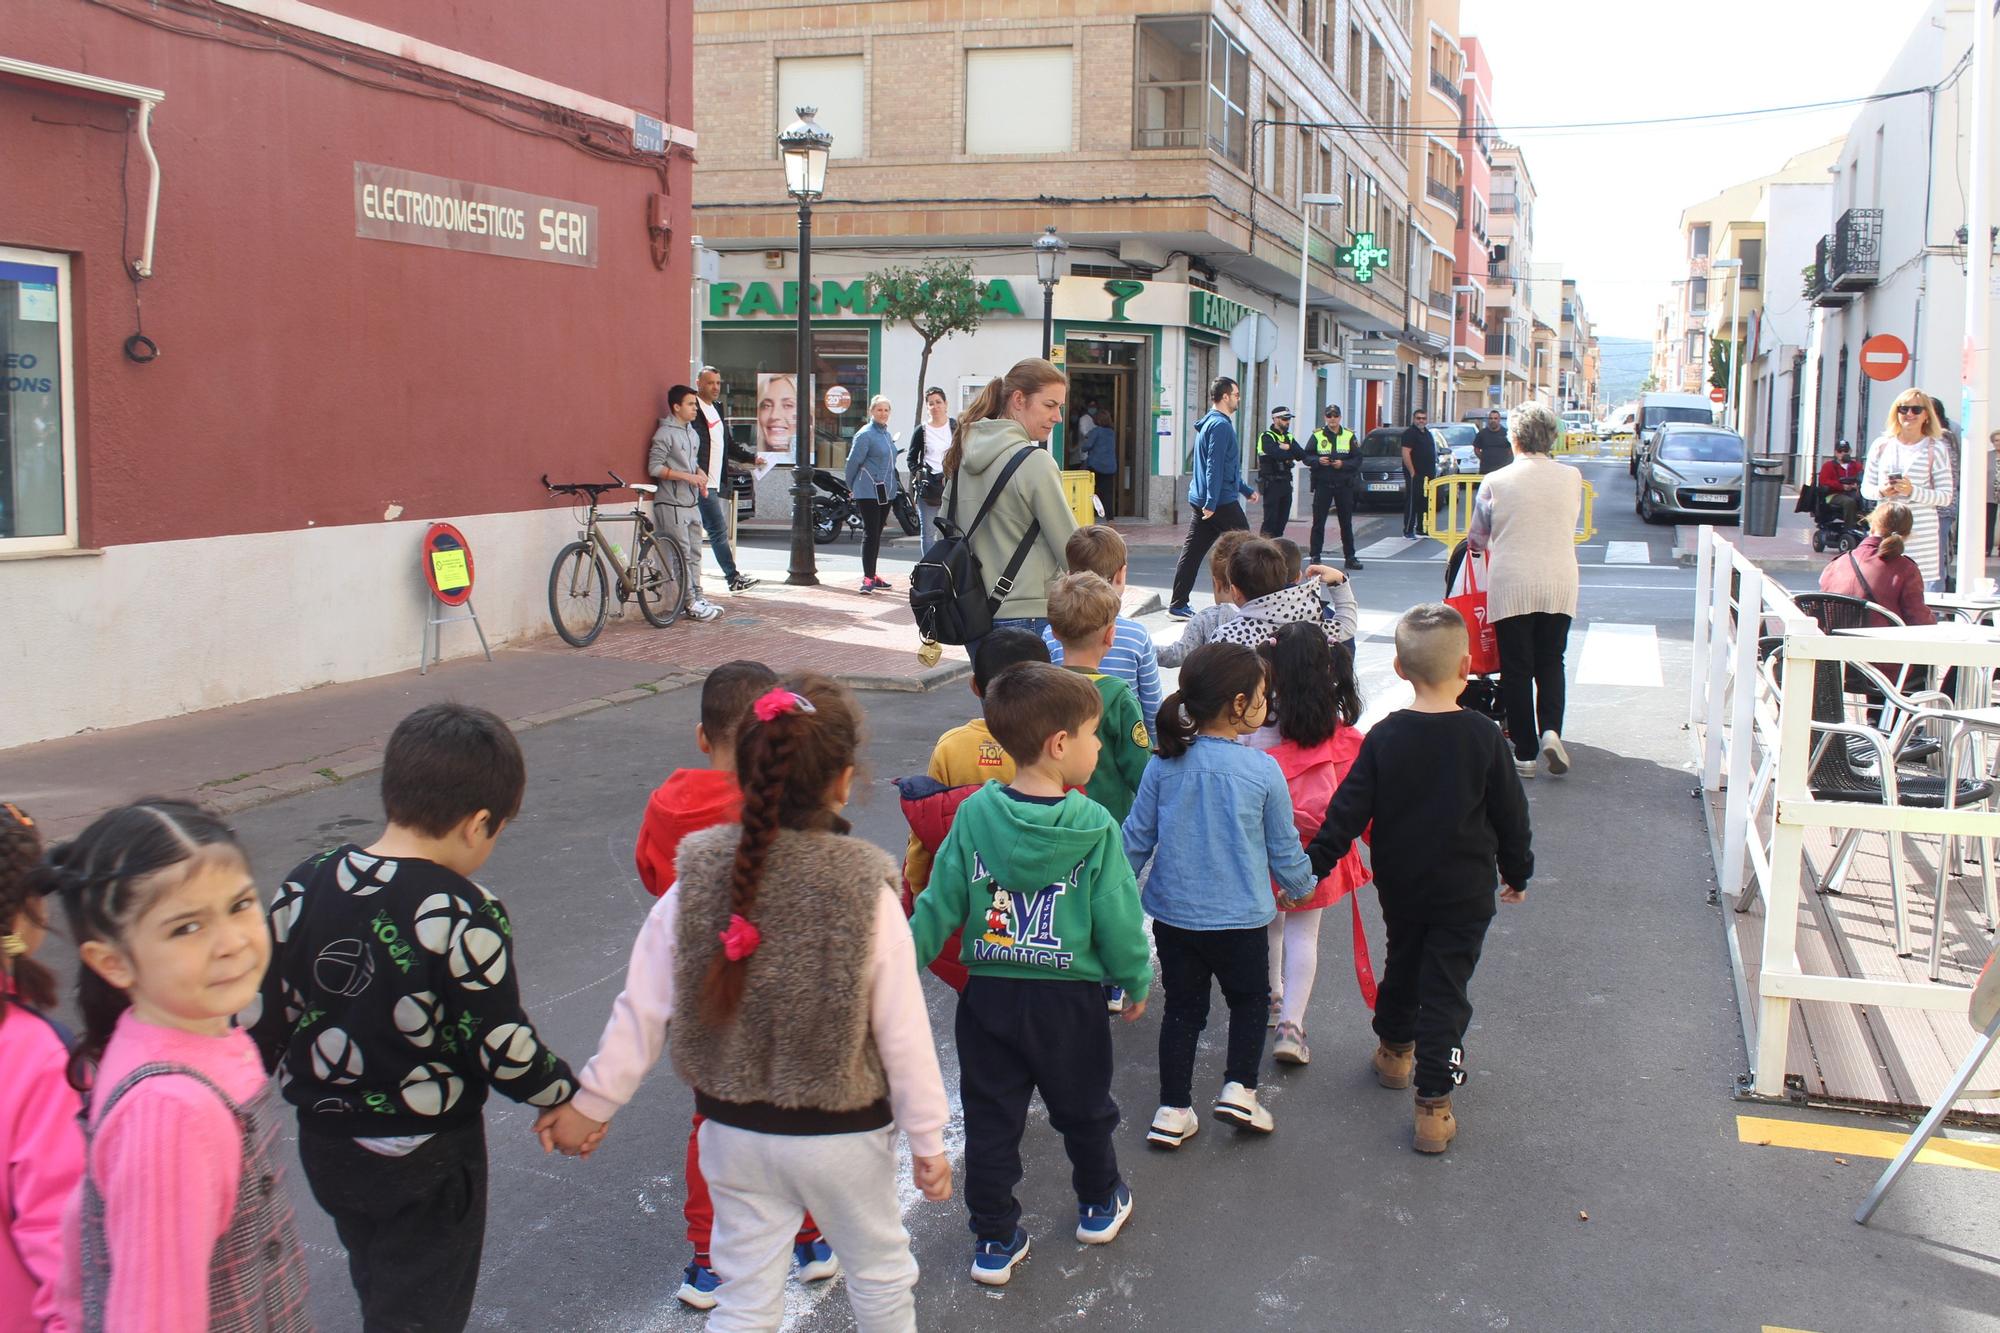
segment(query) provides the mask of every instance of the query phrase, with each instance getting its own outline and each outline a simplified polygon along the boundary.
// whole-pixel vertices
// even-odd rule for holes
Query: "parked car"
[[[1364,435],[1360,463],[1362,478],[1359,500],[1361,508],[1371,506],[1401,509],[1405,503],[1407,477],[1403,463],[1401,437],[1404,427],[1380,427]]]
[[[1477,475],[1480,470],[1478,458],[1472,444],[1478,428],[1470,424],[1458,423],[1432,427],[1431,432],[1437,444],[1438,475]]]
[[[1643,459],[1636,464],[1635,512],[1647,523],[1680,516],[1698,521],[1735,520],[1740,515],[1743,486],[1745,447],[1742,438],[1732,431],[1706,424],[1669,422],[1658,427]]]
[[[1651,443],[1653,435],[1662,425],[1672,422],[1712,425],[1714,421],[1714,406],[1705,394],[1687,393],[1648,392],[1640,396],[1635,406],[1635,443],[1628,470],[1636,479],[1643,454]]]

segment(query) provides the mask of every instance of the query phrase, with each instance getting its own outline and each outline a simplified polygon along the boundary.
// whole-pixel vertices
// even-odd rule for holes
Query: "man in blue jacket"
[[[1185,620],[1194,614],[1188,602],[1199,569],[1213,543],[1222,532],[1249,528],[1242,504],[1243,498],[1257,499],[1257,492],[1243,481],[1240,444],[1231,418],[1241,401],[1241,388],[1233,378],[1219,375],[1210,388],[1211,409],[1197,426],[1187,498],[1192,510],[1190,525],[1174,574],[1168,614]]]

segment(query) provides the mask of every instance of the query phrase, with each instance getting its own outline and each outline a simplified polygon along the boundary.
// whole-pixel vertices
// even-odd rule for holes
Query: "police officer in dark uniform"
[[[1353,431],[1343,428],[1341,408],[1330,405],[1325,411],[1325,425],[1314,432],[1309,447],[1313,492],[1312,563],[1322,563],[1326,520],[1329,507],[1336,508],[1346,569],[1359,571],[1364,566],[1355,556],[1353,513],[1361,482],[1359,447]]]
[[[1264,537],[1281,537],[1284,533],[1293,499],[1293,464],[1305,460],[1305,453],[1291,432],[1292,415],[1287,407],[1276,407],[1271,411],[1271,426],[1261,433],[1256,444],[1258,486],[1263,498],[1263,515],[1260,531]]]

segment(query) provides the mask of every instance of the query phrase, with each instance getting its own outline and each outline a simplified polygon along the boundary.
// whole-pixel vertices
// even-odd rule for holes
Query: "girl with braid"
[[[899,1214],[895,1136],[898,1127],[909,1137],[916,1183],[933,1202],[950,1197],[952,1172],[941,1141],[947,1108],[911,939],[900,905],[896,862],[853,836],[840,813],[849,797],[862,740],[860,711],[849,691],[825,677],[807,675],[762,695],[736,740],[743,820],[688,835],[677,854],[677,884],[652,907],[632,952],[627,978],[574,1102],[543,1114],[536,1126],[546,1149],[587,1154],[669,1043],[675,1071],[694,1089],[702,1163],[716,1207],[711,1256],[721,1280],[711,1330],[777,1328],[794,1235],[810,1210],[847,1275],[849,1297],[860,1333],[913,1331],[916,1264]]]
[[[63,1266],[62,1215],[81,1175],[83,1143],[76,1121],[80,1098],[66,1080],[67,1039],[44,1014],[56,1004],[55,979],[31,956],[46,934],[46,913],[32,876],[43,847],[34,821],[14,804],[0,802],[0,1072],[0,1162],[0,1226],[0,1333],[59,1333],[66,1327],[57,1315],[57,1285]]]

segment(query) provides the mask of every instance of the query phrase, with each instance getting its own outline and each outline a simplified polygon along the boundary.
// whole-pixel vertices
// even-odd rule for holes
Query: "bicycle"
[[[552,495],[587,496],[577,539],[560,549],[551,568],[548,597],[551,620],[558,635],[571,646],[586,647],[600,635],[608,615],[611,579],[605,565],[615,572],[619,602],[632,598],[649,624],[663,628],[675,622],[687,607],[690,592],[685,559],[677,544],[660,538],[645,497],[657,493],[657,486],[646,483],[628,483],[611,471],[612,483],[554,484],[543,474],[540,481]],[[630,521],[635,525],[631,565],[600,529],[600,523]],[[616,490],[631,490],[641,497],[630,514],[599,515],[600,497]]]

